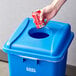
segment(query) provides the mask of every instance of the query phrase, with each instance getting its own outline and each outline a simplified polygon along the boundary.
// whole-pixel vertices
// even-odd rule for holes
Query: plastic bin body
[[[65,23],[55,22],[56,21],[51,21],[46,25],[47,26],[41,29],[37,29],[33,26],[35,26],[32,19],[26,18],[23,22],[18,28],[8,41],[6,42],[3,48],[3,49],[8,55],[9,66],[10,76],[65,76],[66,64],[68,48],[74,36],[74,35],[71,31],[70,25]]]
[[[10,70],[9,68],[10,74],[10,76],[65,76],[66,64],[66,56],[68,55],[65,55],[64,59],[62,61],[58,62],[51,62],[40,60],[38,64],[37,61],[37,60],[28,59],[17,56],[10,54],[8,55],[9,65]],[[26,59],[24,62],[23,59]]]

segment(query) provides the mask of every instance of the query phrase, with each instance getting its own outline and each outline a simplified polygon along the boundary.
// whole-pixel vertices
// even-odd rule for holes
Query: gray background
[[[51,0],[0,0],[0,48],[1,50],[4,43],[5,43],[14,31],[22,21],[23,19],[29,16],[30,18],[31,16],[32,11],[38,9],[38,8],[42,8],[42,7],[46,6],[46,5],[51,3]],[[75,7],[76,3],[76,0],[68,0],[60,10],[56,16],[56,17],[52,19],[52,20],[64,22],[70,23],[72,28],[72,30],[76,35],[76,5]],[[69,49],[68,60],[68,64],[73,65],[75,65],[76,67],[76,39],[75,37]]]

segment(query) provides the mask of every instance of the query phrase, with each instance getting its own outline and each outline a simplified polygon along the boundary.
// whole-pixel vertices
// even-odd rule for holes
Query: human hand
[[[34,23],[36,24],[37,28],[41,28],[45,26],[48,22],[48,21],[54,17],[57,13],[61,7],[65,2],[67,0],[54,0],[51,4],[43,8],[32,13],[32,17],[34,18]]]
[[[53,2],[49,5],[41,9],[40,20],[43,21],[41,20],[46,19],[47,20],[46,23],[51,19],[56,16],[57,13],[61,7],[65,2],[67,0],[53,0]]]
[[[34,23],[35,23],[37,28],[41,28],[45,26],[48,22],[48,21],[54,17],[56,15],[57,11],[54,7],[51,7],[51,8],[48,6],[42,9],[38,10],[36,10],[36,11],[32,13],[32,17],[34,18]]]
[[[54,7],[50,6],[48,6],[44,7],[42,10],[41,8],[40,20],[41,22],[44,18],[45,21],[46,18],[46,23],[48,23],[48,21],[54,17],[55,17],[56,13],[57,15],[58,10]]]

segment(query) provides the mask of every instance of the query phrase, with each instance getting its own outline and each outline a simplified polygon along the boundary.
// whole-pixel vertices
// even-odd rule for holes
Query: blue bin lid
[[[24,57],[28,57],[40,59],[51,61],[58,61],[62,60],[67,51],[68,48],[74,36],[73,32],[71,32],[71,28],[69,24],[65,23],[58,22],[54,21],[49,21],[47,25],[46,26],[46,27],[39,29],[36,28],[32,18],[26,18],[20,25],[11,37],[5,44],[3,48],[3,49],[6,53],[18,55]]]

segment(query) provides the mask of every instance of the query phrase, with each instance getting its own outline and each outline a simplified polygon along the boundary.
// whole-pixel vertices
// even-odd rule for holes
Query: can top
[[[36,28],[32,18],[26,18],[20,25],[14,33],[5,44],[3,48],[3,49],[6,53],[18,55],[24,57],[24,56],[40,59],[51,61],[57,61],[62,60],[62,57],[63,59],[65,53],[66,53],[69,46],[74,36],[74,35],[71,31],[70,25],[66,23],[63,23],[54,21],[50,21],[46,24],[48,25],[40,29],[38,29]]]

